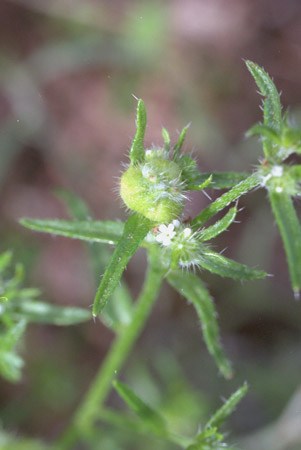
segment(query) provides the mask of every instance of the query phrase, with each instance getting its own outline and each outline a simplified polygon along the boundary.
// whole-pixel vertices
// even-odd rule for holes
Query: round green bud
[[[167,223],[179,216],[183,212],[185,196],[183,192],[185,187],[181,177],[181,169],[175,162],[165,159],[158,151],[158,157],[154,156],[157,152],[152,150],[153,156],[146,158],[146,161],[137,165],[131,165],[124,173],[121,178],[120,187],[120,194],[122,199],[128,208],[139,213],[149,219],[157,223]]]

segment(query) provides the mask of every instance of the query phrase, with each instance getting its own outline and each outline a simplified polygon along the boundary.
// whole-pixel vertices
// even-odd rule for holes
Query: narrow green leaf
[[[167,151],[171,150],[170,149],[170,144],[171,142],[169,132],[166,130],[168,129],[162,128],[162,134],[164,142],[164,149]]]
[[[222,374],[227,378],[231,378],[232,374],[231,366],[225,355],[220,342],[218,326],[216,318],[216,313],[213,301],[209,293],[199,277],[192,273],[179,271],[173,271],[168,275],[167,280],[180,294],[185,296],[194,306],[201,322],[204,338],[209,352],[213,357]]]
[[[102,408],[98,415],[99,419],[115,427],[126,429],[128,431],[141,434],[145,434],[149,436],[151,432],[153,435],[162,437],[166,440],[172,442],[176,444],[182,448],[187,446],[192,440],[188,438],[180,435],[176,435],[170,432],[168,434],[164,428],[163,432],[155,429],[146,422],[141,421],[127,415],[120,413],[108,408]]]
[[[11,296],[14,295],[15,291],[19,291],[19,287],[20,283],[24,280],[24,268],[22,264],[18,263],[17,263],[15,267],[15,271],[14,276],[5,282],[5,291],[7,296]]]
[[[198,215],[192,220],[191,224],[194,229],[201,227],[207,221],[216,214],[231,203],[255,187],[259,185],[258,178],[254,175],[252,175],[247,178],[235,186],[229,191],[219,197],[206,208]]]
[[[26,325],[26,321],[23,319],[17,323],[7,329],[7,331],[1,334],[0,341],[0,374],[10,382],[16,382],[20,380],[21,374],[21,370],[23,366],[23,360],[15,353],[14,348],[20,340],[25,331]]]
[[[166,425],[164,420],[160,414],[144,402],[130,387],[119,381],[113,380],[113,385],[116,390],[121,397],[134,412],[146,423],[154,430],[158,432],[161,436],[166,430]]]
[[[108,302],[102,312],[101,317],[102,322],[108,327],[112,329],[115,333],[122,332],[124,326],[130,323],[134,309],[131,296],[125,284],[120,282],[117,286],[113,294],[110,302]],[[69,213],[74,219],[83,220],[92,215],[86,203],[79,197],[67,191],[60,190],[59,194],[66,205]],[[103,272],[111,254],[110,249],[104,247],[100,253],[99,249],[93,246],[88,246],[91,254],[91,262],[98,282],[99,271],[103,268]],[[90,314],[86,311],[89,315],[88,319],[90,318]]]
[[[194,186],[198,186],[203,183],[211,176],[212,178],[210,183],[207,187],[211,189],[226,189],[231,188],[235,186],[242,181],[249,177],[249,174],[244,173],[230,172],[213,172],[211,173],[207,172],[199,173],[195,176],[188,184],[187,190],[194,190]]]
[[[39,289],[35,288],[24,288],[22,289],[18,289],[18,298],[15,300],[21,300],[19,301],[26,299],[32,299],[37,297],[41,295],[41,293]]]
[[[44,323],[62,326],[67,325],[74,325],[91,319],[91,312],[86,309],[74,307],[65,307],[53,305],[47,303],[35,301],[22,301],[12,311],[12,316],[17,318],[22,317],[29,322]]]
[[[247,280],[264,278],[267,274],[262,271],[254,269],[225,257],[211,250],[203,250],[202,254],[198,263],[198,264],[211,272],[215,273],[223,277],[227,277],[235,279]]]
[[[271,205],[283,242],[286,254],[292,287],[296,298],[299,298],[301,286],[301,228],[291,197],[285,193],[269,192],[269,197]]]
[[[145,107],[144,103],[140,98],[137,105],[136,128],[136,132],[131,148],[129,156],[131,161],[131,163],[135,163],[143,161],[145,157],[144,142],[144,138],[146,127],[147,119]]]
[[[64,189],[60,189],[56,188],[54,192],[60,200],[61,199],[66,206],[69,214],[71,218],[79,220],[86,220],[90,217],[90,213],[89,209],[86,204],[81,198],[74,194]]]
[[[71,221],[50,219],[46,220],[22,218],[19,222],[24,226],[32,230],[78,239],[90,242],[98,242],[112,244],[116,244],[122,235],[124,226],[124,223],[112,221]]]
[[[4,271],[9,265],[11,261],[12,257],[12,252],[10,251],[6,251],[0,255],[0,273]]]
[[[16,345],[24,334],[26,327],[26,322],[23,317],[19,322],[15,324],[10,328],[6,331],[4,335],[1,335],[0,342],[0,349],[2,350],[11,351]]]
[[[288,127],[290,128],[286,128],[283,130],[282,139],[282,145],[287,148],[292,148],[296,153],[300,154],[301,150],[301,129],[299,128],[294,128]]]
[[[249,138],[249,136],[259,135],[263,137],[267,138],[271,141],[279,145],[281,144],[281,138],[279,134],[272,128],[266,125],[260,124],[256,124],[250,128],[247,132],[246,134]]]
[[[235,219],[237,212],[237,208],[236,206],[231,208],[223,218],[211,226],[201,231],[201,241],[207,241],[214,238],[215,237],[220,234],[224,231],[232,224]]]
[[[180,134],[178,141],[175,145],[173,149],[174,151],[173,157],[176,161],[179,157],[179,154],[184,142],[187,133],[188,127],[189,129],[190,124],[189,124],[183,128]]]
[[[102,408],[99,412],[99,419],[115,427],[121,428],[134,433],[150,434],[151,430],[152,431],[147,423],[141,421],[137,421],[137,418],[132,416],[126,415],[122,413],[117,412],[114,410],[107,408]]]
[[[216,412],[210,419],[205,426],[205,429],[214,428],[216,427],[218,430],[225,421],[232,413],[235,409],[237,405],[242,399],[246,395],[248,388],[247,384],[245,384],[235,391],[224,404],[221,408],[219,408]]]
[[[282,128],[282,124],[281,107],[280,98],[276,88],[273,82],[267,73],[258,65],[251,61],[246,61],[247,68],[250,72],[255,80],[256,83],[259,88],[260,92],[264,97],[264,124],[273,129],[279,134],[280,134]],[[264,152],[266,157],[273,156],[273,153],[275,153],[275,148],[272,142],[268,139],[263,139],[263,146]]]
[[[249,174],[244,173],[232,172],[214,172],[210,175],[212,175],[212,181],[209,187],[213,189],[225,189],[234,187],[236,185],[242,181],[249,177]],[[206,172],[200,175],[202,176],[206,176]]]
[[[187,186],[187,190],[203,190],[211,184],[212,180],[212,175],[210,175],[205,181],[200,184],[188,184]]]
[[[8,351],[4,352],[0,351],[0,372],[1,376],[11,382],[18,382],[21,377],[21,370],[24,364],[23,360],[19,356],[13,352]]]
[[[149,220],[135,213],[130,216],[124,227],[124,232],[116,247],[107,267],[97,291],[94,301],[93,310],[93,316],[97,316],[106,304],[116,287],[128,262],[151,228],[152,224]]]

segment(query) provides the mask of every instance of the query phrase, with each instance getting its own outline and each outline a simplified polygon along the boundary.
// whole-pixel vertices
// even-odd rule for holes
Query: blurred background
[[[30,232],[19,226],[18,219],[23,216],[39,218],[68,218],[67,210],[57,194],[58,187],[84,198],[96,219],[125,219],[126,213],[116,192],[118,181],[135,129],[136,96],[145,100],[148,116],[146,146],[162,145],[161,128],[168,128],[174,143],[182,127],[191,122],[184,150],[194,154],[202,171],[251,171],[262,155],[257,139],[246,140],[245,132],[255,122],[261,120],[260,99],[243,60],[250,59],[265,67],[276,83],[285,109],[290,105],[291,116],[301,126],[301,5],[299,0],[167,0],[163,1],[107,0],[2,0],[0,4],[0,250],[13,249],[15,260],[25,264],[28,285],[39,287],[45,300],[54,304],[90,307],[96,284],[86,245],[76,241]],[[298,450],[301,444],[290,443],[285,436],[279,439],[271,429],[293,398],[297,406],[291,408],[293,419],[300,419],[301,401],[296,394],[301,383],[301,305],[293,300],[283,248],[264,191],[257,191],[240,200],[239,223],[214,241],[215,249],[241,262],[261,268],[274,275],[266,280],[240,283],[204,273],[203,277],[216,301],[224,347],[234,366],[235,375],[231,381],[223,380],[206,351],[194,310],[166,285],[148,323],[123,372],[123,378],[150,403],[163,409],[166,415],[183,431],[193,434],[221,402],[246,379],[251,390],[228,423],[229,439],[247,450]],[[52,440],[62,431],[83,395],[111,344],[113,335],[103,324],[91,322],[68,328],[32,325],[27,332],[23,353],[26,363],[22,382],[17,386],[1,381],[0,393],[2,426],[13,433]],[[104,425],[97,449],[142,449],[172,449],[171,445],[133,436],[125,431],[117,432]],[[134,297],[139,291],[144,277],[145,253],[139,251],[127,269],[125,279]],[[210,202],[202,193],[195,193],[187,207],[186,216],[193,216]],[[270,432],[279,446],[260,446]],[[109,400],[112,406],[123,408],[114,394]],[[214,198],[221,193],[207,191]],[[103,246],[93,249],[102,254]]]

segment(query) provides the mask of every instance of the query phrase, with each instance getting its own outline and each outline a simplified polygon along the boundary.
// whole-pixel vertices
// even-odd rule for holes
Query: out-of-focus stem
[[[139,335],[149,315],[157,296],[165,274],[165,270],[161,267],[156,255],[149,254],[149,266],[145,282],[141,293],[138,299],[131,323],[127,326],[117,335],[109,353],[104,361],[81,404],[75,414],[72,423],[57,443],[56,447],[60,450],[66,450],[72,448],[73,444],[92,427],[107,396],[111,388],[112,381],[120,370],[127,358],[135,341]]]

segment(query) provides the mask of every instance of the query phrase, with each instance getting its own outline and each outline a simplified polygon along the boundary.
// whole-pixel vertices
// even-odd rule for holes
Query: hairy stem
[[[111,388],[112,380],[116,377],[116,373],[121,369],[130,352],[133,345],[140,333],[149,315],[157,296],[165,274],[165,270],[160,265],[155,254],[149,254],[149,266],[146,279],[141,293],[138,299],[131,323],[120,332],[116,337],[111,349],[78,409],[75,414],[72,423],[62,436],[57,444],[57,448],[61,450],[66,450],[72,447],[74,443],[92,427],[95,420],[98,417],[103,404]]]

